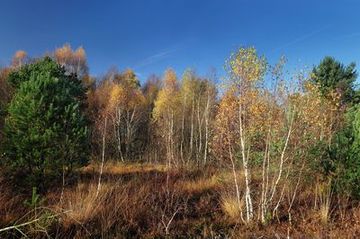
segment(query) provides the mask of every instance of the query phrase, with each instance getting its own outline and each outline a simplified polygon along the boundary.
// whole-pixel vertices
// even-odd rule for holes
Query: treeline
[[[357,76],[354,63],[346,66],[328,56],[311,71],[303,70],[290,76],[284,73],[286,59],[282,58],[274,65],[269,65],[265,57],[258,54],[255,48],[241,48],[234,52],[225,63],[227,77],[219,80],[213,71],[205,77],[200,76],[193,70],[188,70],[179,76],[170,68],[161,76],[152,75],[142,85],[132,69],[123,70],[111,69],[103,77],[94,78],[89,75],[85,51],[81,47],[73,51],[68,44],[39,59],[30,59],[23,50],[16,53],[11,65],[0,70],[0,88],[2,164],[5,172],[25,174],[27,181],[37,186],[51,175],[60,175],[64,177],[76,167],[86,165],[91,158],[96,161],[114,160],[125,161],[143,161],[155,163],[166,163],[167,167],[216,165],[231,169],[233,173],[234,187],[241,218],[245,223],[256,218],[263,222],[274,216],[286,197],[288,197],[287,207],[291,208],[302,183],[322,185],[332,192],[354,198],[360,196],[360,146],[360,117],[358,92],[355,83]]]

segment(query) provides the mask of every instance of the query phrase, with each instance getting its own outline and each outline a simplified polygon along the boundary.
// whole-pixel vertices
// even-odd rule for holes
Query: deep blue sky
[[[152,73],[160,74],[168,67],[173,67],[180,75],[186,67],[193,67],[201,74],[206,74],[210,67],[215,67],[222,74],[223,65],[230,52],[242,45],[255,46],[261,54],[265,54],[271,63],[283,54],[287,56],[290,68],[309,66],[318,63],[321,58],[326,55],[334,56],[345,63],[353,61],[360,65],[360,1],[356,0],[241,0],[236,1],[228,0],[142,0],[114,1],[26,0],[0,0],[0,64],[7,64],[16,50],[23,49],[33,56],[40,56],[45,52],[61,46],[65,43],[70,43],[74,49],[81,45],[86,49],[91,75],[100,75],[113,65],[121,69],[128,67],[134,68],[142,80]]]

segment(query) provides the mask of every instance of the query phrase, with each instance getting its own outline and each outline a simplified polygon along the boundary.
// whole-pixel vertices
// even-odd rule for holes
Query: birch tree
[[[114,71],[109,72],[105,77],[98,88],[97,88],[94,96],[96,99],[94,103],[97,109],[94,113],[100,115],[104,115],[100,118],[108,117],[108,128],[113,130],[108,130],[108,137],[111,143],[108,148],[111,153],[116,152],[119,159],[123,161],[133,158],[141,153],[143,147],[140,141],[140,128],[145,120],[145,98],[139,86],[140,85],[133,71],[128,69],[121,73]],[[103,125],[104,118],[96,122],[99,126]]]
[[[84,75],[88,74],[88,69],[86,55],[85,51],[83,47],[78,47],[75,51],[71,48],[70,44],[65,44],[61,47],[56,49],[54,53],[55,60],[67,70],[67,72],[76,74],[79,78],[83,77]]]
[[[265,72],[266,66],[266,62],[264,57],[259,57],[256,52],[255,48],[241,48],[231,56],[228,62],[228,68],[230,80],[230,84],[234,87],[234,91],[238,98],[238,121],[239,143],[241,156],[243,167],[245,182],[245,194],[246,216],[246,221],[249,222],[253,217],[253,208],[250,184],[251,180],[250,176],[249,159],[247,151],[250,150],[251,144],[249,141],[249,130],[250,122],[247,118],[249,113],[252,101],[252,95],[256,94],[256,85],[262,78]]]
[[[166,154],[167,166],[170,167],[174,164],[178,164],[176,156],[178,143],[178,139],[179,125],[176,121],[178,118],[180,102],[179,99],[179,88],[176,75],[173,70],[170,69],[165,72],[163,80],[164,87],[160,90],[156,100],[153,112],[153,118],[157,126],[157,131],[163,141],[164,141]]]
[[[202,164],[206,163],[208,155],[208,148],[210,136],[210,124],[212,123],[214,116],[214,109],[216,93],[215,86],[209,79],[197,76],[193,70],[186,70],[182,79],[180,92],[181,102],[181,133],[180,152],[180,156],[183,162],[188,163],[192,160],[199,164],[202,160]]]

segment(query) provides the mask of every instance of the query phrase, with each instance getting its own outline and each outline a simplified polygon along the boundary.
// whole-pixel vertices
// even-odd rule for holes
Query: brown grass
[[[265,226],[258,223],[243,225],[240,220],[240,211],[235,197],[233,181],[231,172],[215,170],[211,168],[204,170],[180,168],[168,170],[162,165],[138,164],[125,164],[112,162],[105,165],[101,189],[100,193],[96,196],[99,168],[97,164],[93,164],[80,171],[77,183],[67,185],[61,198],[61,187],[50,191],[44,196],[45,200],[42,206],[48,208],[52,215],[56,215],[56,220],[42,224],[37,227],[24,227],[23,231],[31,237],[43,237],[47,234],[52,237],[61,238],[192,238],[254,238],[258,237],[269,238],[284,238],[289,235],[293,238],[354,238],[351,236],[360,234],[360,211],[358,205],[351,202],[338,202],[346,208],[336,207],[335,200],[329,220],[325,223],[321,223],[320,211],[314,207],[313,201],[315,197],[314,190],[310,190],[305,186],[299,189],[300,193],[291,213],[292,221],[290,225],[286,209],[286,199],[277,216]],[[0,228],[33,219],[34,215],[22,217],[30,210],[22,203],[28,196],[18,195],[11,189],[11,185],[2,182],[0,198]],[[0,238],[15,238],[21,236],[15,231],[0,234]],[[46,233],[36,231],[42,226]]]
[[[216,174],[212,176],[208,178],[206,178],[195,179],[195,180],[182,181],[179,186],[184,190],[189,192],[192,193],[200,192],[210,190],[216,190],[220,185],[220,181]]]
[[[105,173],[121,175],[127,174],[142,173],[153,172],[151,171],[165,172],[166,170],[166,165],[162,164],[157,164],[135,163],[125,163],[113,161],[111,161],[104,164],[103,172]],[[93,163],[86,167],[81,171],[85,172],[98,172],[100,166],[97,164]]]
[[[26,198],[22,195],[16,194],[13,190],[12,185],[10,185],[8,181],[7,181],[2,178],[0,178],[0,227],[4,227],[6,225],[19,218],[19,215],[23,215],[26,213],[26,209],[23,208],[23,202]]]

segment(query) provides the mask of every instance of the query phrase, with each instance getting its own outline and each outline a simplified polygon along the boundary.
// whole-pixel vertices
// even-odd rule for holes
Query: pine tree
[[[343,104],[357,101],[356,99],[355,84],[354,84],[357,77],[357,73],[355,69],[355,63],[351,63],[350,65],[346,66],[331,57],[325,57],[318,66],[313,69],[313,81],[319,85],[321,93],[326,97],[333,91],[341,94],[341,100]]]
[[[84,90],[80,81],[73,75],[67,75],[62,67],[48,57],[33,64],[24,66],[10,76],[11,81],[17,88],[14,97],[9,105],[8,114],[5,120],[5,163],[13,174],[21,172],[25,177],[17,178],[19,182],[45,189],[47,177],[61,175],[65,171],[69,172],[76,167],[86,164],[88,155],[88,122],[82,112],[82,100],[84,96]]]

